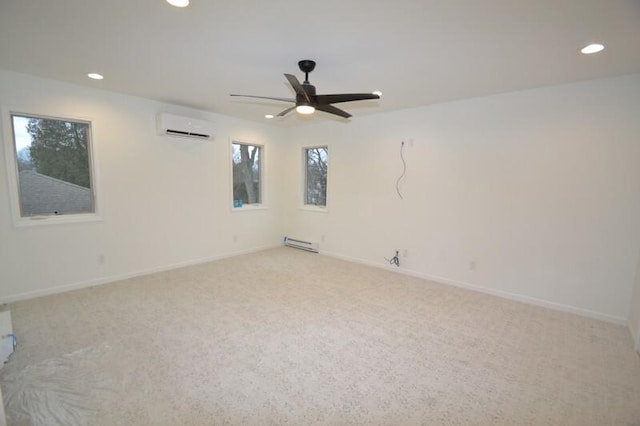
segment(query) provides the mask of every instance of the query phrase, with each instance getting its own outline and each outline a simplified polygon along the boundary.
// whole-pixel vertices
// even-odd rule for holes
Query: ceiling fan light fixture
[[[189,0],[166,0],[171,6],[182,8],[188,6],[190,2]]]
[[[301,114],[307,115],[312,114],[315,112],[315,108],[313,106],[302,104],[304,105],[300,105],[296,106],[296,111]]]

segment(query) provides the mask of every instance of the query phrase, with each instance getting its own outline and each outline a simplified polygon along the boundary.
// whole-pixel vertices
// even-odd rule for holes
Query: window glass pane
[[[233,203],[234,207],[242,207],[243,204],[259,204],[262,202],[261,193],[261,146],[237,143],[232,143],[232,150],[233,174]]]
[[[328,147],[305,148],[305,205],[326,206],[327,200],[327,180],[328,158]]]
[[[21,216],[74,214],[95,212],[90,161],[90,123],[59,119],[12,115],[12,120],[17,166]]]

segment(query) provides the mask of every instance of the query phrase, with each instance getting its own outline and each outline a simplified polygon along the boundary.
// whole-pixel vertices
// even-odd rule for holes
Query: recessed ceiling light
[[[274,115],[270,114],[266,114],[265,117],[267,119],[273,119],[274,117]]]
[[[97,80],[102,80],[104,78],[103,75],[102,75],[98,73],[88,73],[87,76],[92,79]]]
[[[594,43],[586,46],[581,49],[581,53],[586,54],[592,54],[597,53],[603,50],[604,50],[605,46],[602,44],[598,43]]]
[[[166,0],[169,4],[176,7],[181,7],[179,8],[185,7],[189,5],[189,0]]]
[[[380,91],[376,91],[372,92],[372,94],[376,95],[380,97],[382,97],[382,92]]]

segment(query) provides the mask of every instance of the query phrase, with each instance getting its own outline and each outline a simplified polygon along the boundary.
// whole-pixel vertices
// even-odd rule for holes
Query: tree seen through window
[[[318,206],[326,206],[327,202],[327,184],[328,162],[328,147],[324,147],[305,148],[305,185],[304,204]]]
[[[18,176],[21,216],[73,214],[71,213],[91,213],[95,211],[93,198],[90,153],[90,123],[86,122],[12,114],[12,119]]]
[[[233,198],[235,207],[239,207],[245,204],[259,204],[262,202],[261,185],[261,146],[233,142],[232,147],[233,181]]]

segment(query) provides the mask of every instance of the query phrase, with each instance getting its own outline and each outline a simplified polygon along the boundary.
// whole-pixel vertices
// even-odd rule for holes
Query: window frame
[[[23,227],[103,221],[100,211],[101,204],[99,198],[98,184],[99,180],[95,146],[96,121],[92,118],[55,112],[39,111],[32,108],[11,108],[4,106],[1,109],[2,116],[4,153],[12,219],[14,227]],[[84,123],[89,124],[88,147],[88,156],[93,212],[26,216],[22,216],[21,195],[19,177],[18,157],[13,120],[13,116],[27,117]]]
[[[331,176],[329,162],[329,155],[330,148],[329,144],[317,144],[315,145],[306,145],[302,146],[301,155],[301,175],[300,208],[301,210],[305,210],[313,212],[326,213],[329,211],[330,177]],[[315,148],[325,148],[327,152],[327,171],[326,194],[325,196],[326,202],[324,206],[315,205],[306,203],[307,196],[306,192],[307,188],[307,151]]]
[[[234,138],[230,138],[229,149],[229,155],[230,195],[230,207],[232,212],[263,210],[267,209],[267,201],[265,188],[266,174],[266,144],[257,142],[253,142],[242,139]],[[234,164],[233,157],[233,145],[247,145],[257,147],[260,149],[258,160],[259,168],[259,179],[260,203],[248,204],[244,204],[240,207],[234,207],[234,183],[233,168]]]

